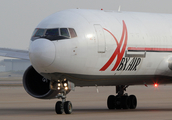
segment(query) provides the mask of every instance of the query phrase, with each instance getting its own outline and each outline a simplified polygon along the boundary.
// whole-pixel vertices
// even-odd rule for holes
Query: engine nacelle
[[[33,67],[34,66],[29,66],[31,67],[28,67],[24,74],[23,79],[23,85],[27,93],[36,98],[43,99],[49,99],[56,98],[57,94],[58,96],[59,91],[55,90],[51,90],[50,87],[50,80],[45,79],[45,78],[38,73]]]

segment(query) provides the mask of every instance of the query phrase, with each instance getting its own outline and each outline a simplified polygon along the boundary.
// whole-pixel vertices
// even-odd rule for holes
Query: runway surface
[[[51,100],[42,100],[36,99],[28,95],[23,88],[24,87],[19,86],[11,87],[13,86],[6,87],[8,86],[0,86],[0,120],[29,120],[33,119],[40,120],[115,120],[125,120],[123,119],[132,120],[172,120],[172,85],[163,86],[159,86],[156,90],[154,87],[150,86],[146,87],[144,86],[131,86],[126,90],[130,94],[135,94],[138,100],[138,104],[137,109],[133,110],[107,110],[106,102],[108,95],[116,93],[114,87],[99,87],[99,94],[96,90],[96,87],[92,87],[76,88],[74,92],[73,91],[68,94],[67,99],[71,101],[73,105],[73,113],[70,115],[63,114],[61,115],[57,115],[54,110],[55,103],[59,99]]]

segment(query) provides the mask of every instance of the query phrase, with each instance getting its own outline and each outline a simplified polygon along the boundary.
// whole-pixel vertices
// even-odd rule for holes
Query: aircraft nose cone
[[[46,39],[38,39],[34,41],[30,44],[29,53],[30,60],[33,66],[43,67],[47,67],[52,64],[55,58],[55,46],[53,42]]]

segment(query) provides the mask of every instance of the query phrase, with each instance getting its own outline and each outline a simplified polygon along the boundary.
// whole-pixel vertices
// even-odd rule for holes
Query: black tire
[[[126,96],[122,96],[121,98],[122,102],[121,100],[122,104],[122,108],[125,109],[129,109],[131,104],[130,97]]]
[[[107,100],[107,105],[108,109],[115,109],[116,105],[115,106],[116,102],[116,97],[114,95],[110,95]]]
[[[62,114],[63,112],[63,105],[61,101],[57,101],[59,102],[56,102],[55,109],[56,113],[58,114]]]
[[[115,96],[117,97],[116,100],[116,109],[121,109],[122,107],[122,101],[121,97],[119,97]]]
[[[129,96],[130,98],[130,109],[135,109],[137,106],[137,99],[135,95],[131,95]]]
[[[66,114],[71,114],[72,112],[72,103],[70,101],[66,101],[64,104],[64,110]]]

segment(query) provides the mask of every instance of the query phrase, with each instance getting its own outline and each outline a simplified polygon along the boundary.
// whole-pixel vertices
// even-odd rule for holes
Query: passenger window
[[[64,36],[70,38],[70,36],[67,28],[60,28],[61,37],[62,36]]]
[[[77,35],[74,29],[73,28],[69,28],[69,33],[70,31],[71,38],[77,37]]]

